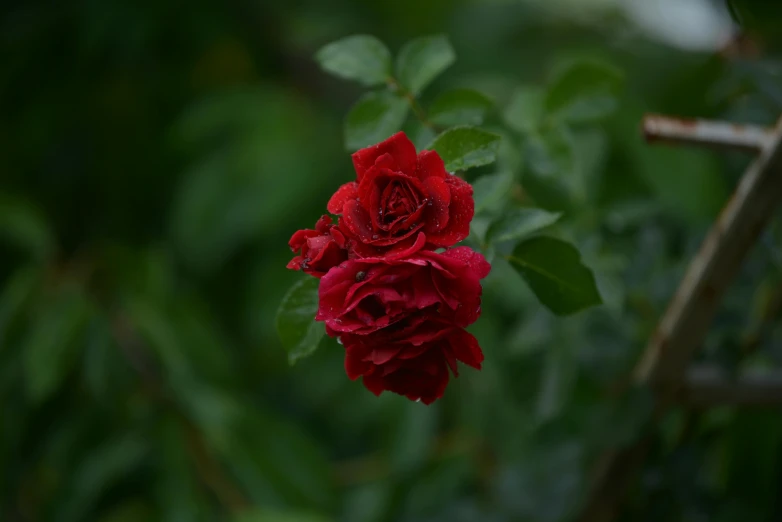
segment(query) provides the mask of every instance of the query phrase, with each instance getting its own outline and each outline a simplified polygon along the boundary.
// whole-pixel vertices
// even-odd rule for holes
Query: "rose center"
[[[385,188],[382,199],[383,223],[389,225],[414,213],[421,204],[419,194],[407,184],[397,181],[393,181]]]

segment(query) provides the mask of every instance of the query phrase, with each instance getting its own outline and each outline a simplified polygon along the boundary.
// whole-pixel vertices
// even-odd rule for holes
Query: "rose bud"
[[[329,270],[347,259],[346,240],[341,231],[332,223],[332,219],[328,215],[324,215],[317,221],[315,230],[305,229],[295,232],[288,243],[292,251],[301,252],[288,263],[287,268],[295,270],[301,270],[318,278],[323,277]]]

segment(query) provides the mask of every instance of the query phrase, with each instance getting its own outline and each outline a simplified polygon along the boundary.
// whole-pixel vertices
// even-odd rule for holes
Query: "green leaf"
[[[375,37],[368,35],[354,35],[331,43],[323,47],[316,53],[315,58],[324,70],[338,77],[357,81],[367,86],[371,86],[385,83],[391,76],[391,54],[384,44]]]
[[[56,247],[55,239],[42,213],[31,203],[15,197],[0,195],[0,237],[8,240],[24,250],[37,259],[41,260],[51,256]]]
[[[445,92],[438,96],[432,104],[428,111],[429,120],[435,124],[445,126],[468,125],[478,125],[482,124],[486,115],[493,105],[493,101],[480,92],[470,89],[454,89]]]
[[[620,70],[606,63],[595,61],[579,61],[572,64],[560,72],[553,81],[546,94],[545,103],[546,112],[555,119],[570,123],[583,123],[598,120],[611,114],[618,106],[617,97],[623,83],[623,76]]]
[[[452,172],[490,164],[496,160],[496,155],[500,142],[500,136],[474,127],[462,126],[449,129],[437,136],[427,148],[428,149],[437,151],[445,163],[446,170]]]
[[[512,173],[508,172],[502,172],[498,173],[485,175],[479,178],[472,184],[473,188],[473,194],[476,214],[490,208],[494,207],[507,196],[513,184],[514,179]]]
[[[381,142],[394,133],[400,130],[406,118],[409,108],[406,100],[386,91],[367,93],[354,104],[347,116],[344,129],[346,147],[350,152]]]
[[[567,179],[572,177],[576,169],[573,139],[571,133],[564,127],[558,126],[541,130],[530,135],[526,141],[525,148],[530,168],[536,174],[542,177]]]
[[[549,127],[528,135],[524,144],[528,168],[525,172],[523,178],[524,187],[537,204],[549,210],[565,210],[570,207],[575,194],[580,193],[581,181],[577,174],[573,139],[568,129],[561,127]]]
[[[34,402],[42,402],[55,392],[71,369],[75,360],[80,344],[76,342],[89,317],[90,306],[80,288],[67,287],[44,307],[33,321],[31,330],[22,347],[23,360],[28,394]]]
[[[582,264],[580,254],[574,246],[564,241],[549,237],[536,237],[519,243],[507,259],[524,279],[541,302],[556,315],[569,315],[589,307],[602,303],[593,274],[589,268]]]
[[[242,512],[234,518],[232,522],[330,522],[331,519],[316,513],[312,513],[300,511],[281,511],[262,509],[252,509],[254,510]]]
[[[277,330],[281,341],[288,354],[289,363],[293,364],[299,359],[307,356],[314,352],[325,332],[324,323],[316,322],[314,318],[318,308],[318,279],[311,277],[306,277],[293,285],[283,299],[277,314]]]
[[[448,39],[443,35],[437,35],[413,40],[404,45],[400,51],[396,61],[397,80],[414,95],[418,95],[422,90],[455,61],[455,53]]]
[[[505,214],[491,225],[486,236],[488,242],[497,243],[513,240],[517,240],[522,238],[549,226],[558,221],[562,214],[549,212],[545,210],[537,208],[515,208]]]
[[[531,132],[539,127],[544,112],[545,94],[544,89],[534,86],[522,86],[515,90],[508,105],[503,113],[503,119],[510,128],[520,132]]]

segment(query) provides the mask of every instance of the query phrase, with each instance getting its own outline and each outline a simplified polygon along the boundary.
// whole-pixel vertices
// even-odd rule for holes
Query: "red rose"
[[[451,246],[467,237],[474,210],[472,187],[466,182],[446,172],[442,159],[435,151],[423,151],[417,155],[414,145],[402,131],[383,142],[356,152],[351,156],[358,179],[340,187],[330,200],[327,207],[330,213],[340,215],[339,228],[351,240],[353,249],[358,256],[369,257],[411,247],[419,231],[424,233],[427,245],[434,248]]]
[[[302,271],[319,278],[323,276],[332,268],[347,259],[346,240],[343,234],[336,226],[332,225],[332,220],[328,215],[323,215],[316,224],[315,230],[307,229],[300,230],[294,233],[289,242],[289,246],[293,252],[300,251],[300,255],[296,256],[288,263],[287,268]]]
[[[457,360],[479,370],[484,357],[476,338],[463,329],[423,317],[418,316],[370,335],[344,335],[342,341],[346,350],[345,367],[349,378],[354,380],[361,376],[364,386],[377,396],[386,390],[429,404],[442,397],[449,380],[449,369],[458,377]]]
[[[459,326],[468,326],[480,316],[481,279],[487,276],[491,267],[482,255],[467,247],[456,247],[441,253],[425,250],[420,250],[406,257],[383,257],[352,259],[334,268],[322,278],[319,289],[319,308],[315,319],[325,322],[329,335],[336,336],[343,333],[368,334],[390,326],[422,310],[434,318]]]

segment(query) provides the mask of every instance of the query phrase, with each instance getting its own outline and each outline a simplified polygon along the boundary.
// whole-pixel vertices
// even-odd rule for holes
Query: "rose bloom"
[[[326,274],[331,268],[346,260],[348,255],[345,236],[332,224],[332,220],[328,215],[324,215],[317,221],[315,230],[305,229],[295,232],[288,243],[292,251],[301,253],[288,262],[287,269],[300,270],[319,278]]]
[[[482,255],[467,247],[456,247],[441,253],[421,249],[408,257],[394,258],[383,257],[351,259],[332,269],[321,280],[319,288],[319,308],[315,320],[324,321],[329,335],[337,336],[343,333],[367,334],[394,324],[421,310],[438,319],[463,327],[473,323],[480,315],[481,279],[487,276],[491,267]]]
[[[412,400],[429,404],[442,397],[450,378],[450,371],[458,377],[457,360],[479,370],[484,357],[476,338],[461,328],[429,318],[422,314],[407,318],[389,327],[368,335],[346,334],[340,338],[346,349],[345,366],[347,374],[352,381],[361,376],[364,386],[377,396],[386,390],[405,396]]]
[[[339,228],[350,241],[351,249],[360,257],[370,257],[409,248],[414,244],[419,232],[425,233],[425,244],[431,248],[451,246],[467,237],[474,212],[473,190],[470,184],[446,172],[443,161],[436,152],[424,150],[418,155],[413,144],[402,131],[380,143],[355,152],[352,157],[357,179],[340,187],[330,200],[327,207],[330,213],[340,215]]]
[[[379,257],[348,260],[333,269],[321,279],[319,290],[319,309],[315,319],[325,321],[327,333],[333,337],[339,337],[346,350],[346,371],[351,380],[362,376],[364,385],[376,395],[388,390],[428,404],[442,396],[449,379],[449,370],[458,376],[457,360],[480,370],[483,355],[476,339],[462,328],[476,321],[480,314],[481,279],[490,273],[490,265],[481,254],[467,247],[456,247],[441,253],[423,250],[402,258]]]

